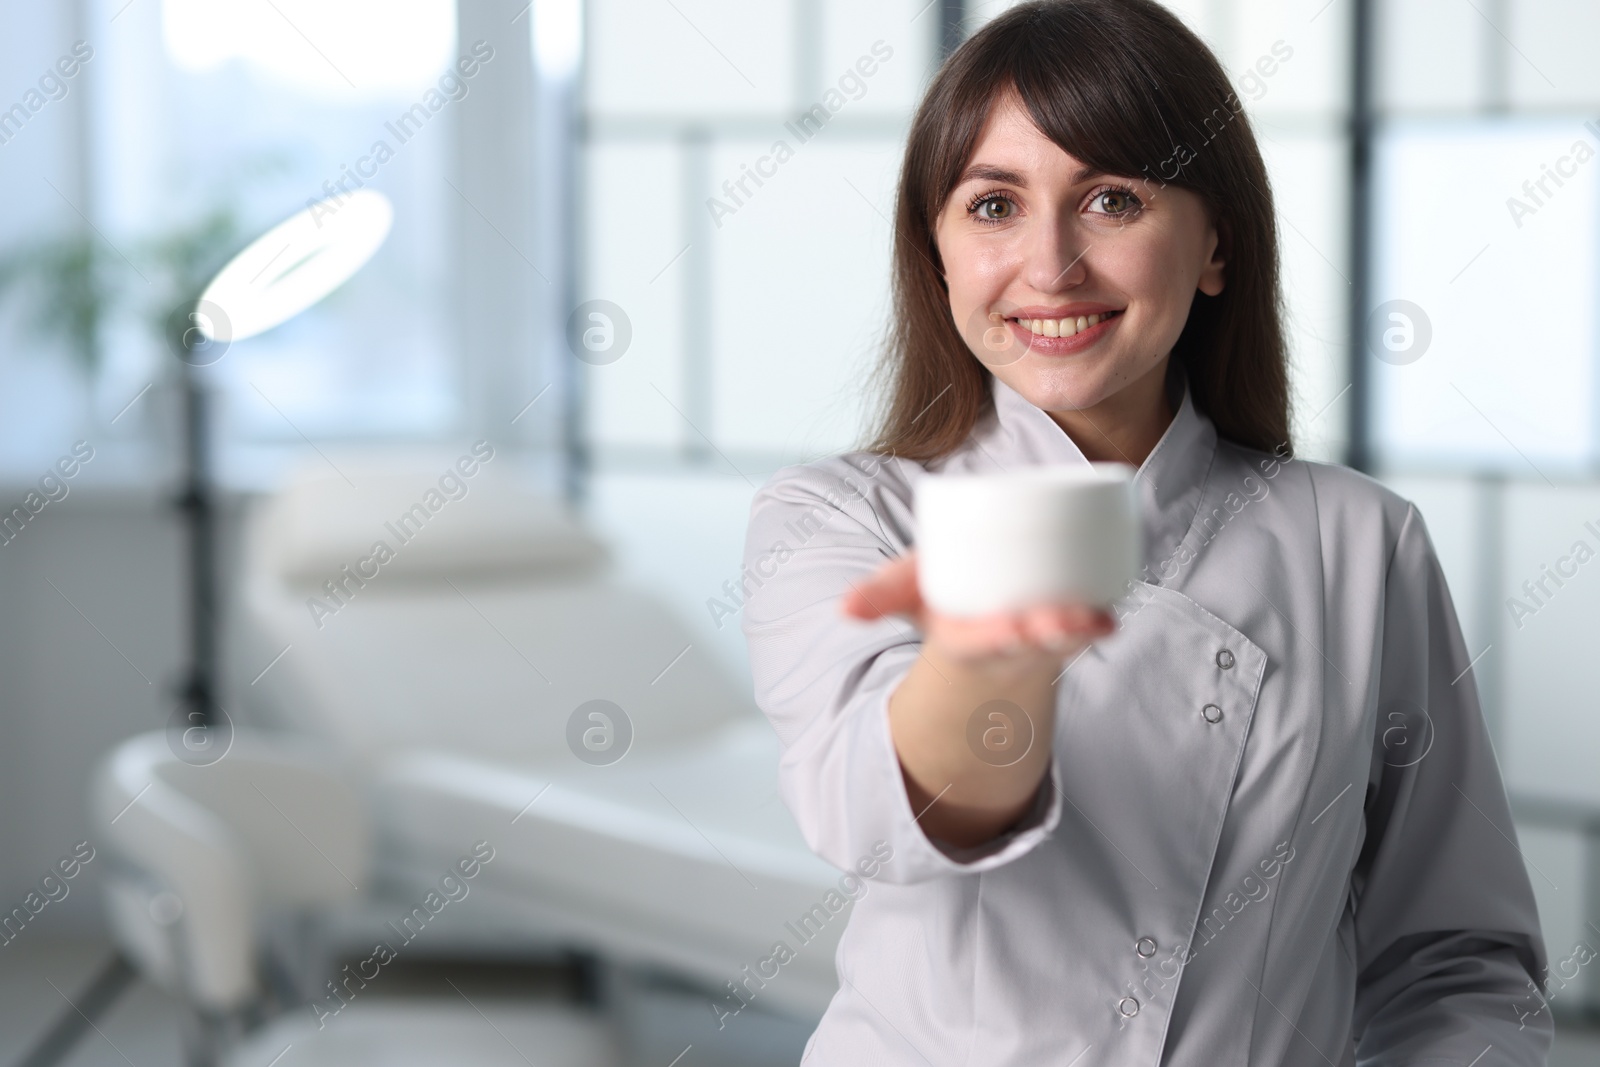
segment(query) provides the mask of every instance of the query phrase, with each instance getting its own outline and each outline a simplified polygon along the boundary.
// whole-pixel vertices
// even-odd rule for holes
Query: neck
[[[1047,411],[1049,415],[1068,435],[1087,459],[1096,462],[1124,462],[1139,468],[1159,441],[1175,414],[1167,398],[1165,386],[1169,357],[1162,360],[1142,377],[1090,408]]]

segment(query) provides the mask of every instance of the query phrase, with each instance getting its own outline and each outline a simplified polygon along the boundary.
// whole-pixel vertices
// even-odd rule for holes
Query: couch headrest
[[[261,565],[287,583],[319,585],[347,566],[369,578],[378,571],[414,579],[436,579],[462,574],[542,572],[557,577],[591,573],[608,559],[607,547],[584,528],[561,500],[535,491],[511,470],[511,458],[485,441],[453,453],[407,450],[326,452],[328,458],[314,457],[293,469],[278,492],[264,501],[252,518],[252,545]]]

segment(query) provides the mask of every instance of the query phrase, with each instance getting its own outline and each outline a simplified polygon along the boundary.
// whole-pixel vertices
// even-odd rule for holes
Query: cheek
[[[1182,323],[1187,317],[1196,280],[1184,253],[1172,247],[1172,242],[1159,235],[1152,235],[1146,239],[1117,248],[1101,262],[1107,279],[1132,302],[1140,303],[1147,322],[1175,319]]]
[[[991,247],[972,251],[951,266],[947,260],[946,280],[949,287],[950,312],[957,330],[975,356],[993,368],[996,357],[1012,345],[1011,337],[1004,326],[995,322],[990,316],[996,307],[1005,308],[1013,303],[1004,299],[1016,276],[1016,269]],[[1013,360],[1003,359],[1002,364]]]
[[[991,237],[983,240],[960,240],[950,243],[948,250],[941,249],[953,308],[958,312],[976,305],[996,303],[1017,276],[1020,265],[1013,243]]]

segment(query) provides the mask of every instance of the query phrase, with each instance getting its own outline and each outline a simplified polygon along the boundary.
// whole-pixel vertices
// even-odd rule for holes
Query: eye
[[[1104,186],[1090,195],[1088,203],[1098,205],[1105,210],[1091,212],[1119,218],[1133,217],[1143,207],[1142,202],[1132,190],[1123,186]]]
[[[998,191],[979,193],[968,202],[967,211],[969,216],[980,222],[992,224],[1002,222],[1014,216],[1018,208],[1016,201],[1006,193]]]

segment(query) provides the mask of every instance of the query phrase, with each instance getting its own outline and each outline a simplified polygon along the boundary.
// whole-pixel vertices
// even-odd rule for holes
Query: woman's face
[[[1168,353],[1183,330],[1196,289],[1213,296],[1222,291],[1224,278],[1217,231],[1197,194],[1174,186],[1158,188],[1140,180],[1089,172],[1036,128],[1021,102],[1009,94],[996,102],[970,163],[937,220],[934,234],[942,257],[954,322],[970,349],[994,374],[1036,406],[1048,411],[1095,409],[1136,381],[1156,388],[1137,391],[1158,402]]]

